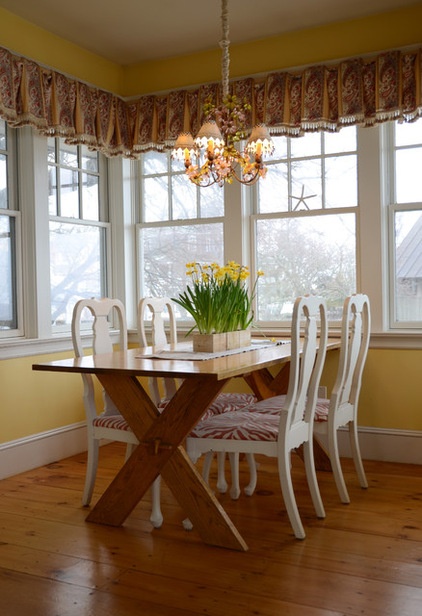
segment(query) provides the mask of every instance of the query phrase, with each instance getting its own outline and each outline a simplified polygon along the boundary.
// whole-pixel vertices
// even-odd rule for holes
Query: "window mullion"
[[[19,133],[19,169],[24,170],[20,175],[19,182],[19,187],[22,215],[22,247],[24,307],[25,335],[29,338],[48,338],[51,334],[50,311],[50,279],[49,228],[48,195],[48,176],[46,164],[47,156],[47,140],[28,127],[22,127]]]

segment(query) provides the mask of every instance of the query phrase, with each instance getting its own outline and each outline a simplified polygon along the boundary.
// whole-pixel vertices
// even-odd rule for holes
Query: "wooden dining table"
[[[231,379],[242,377],[259,399],[286,392],[291,351],[290,343],[256,344],[252,350],[243,350],[227,355],[205,359],[191,354],[186,342],[175,346],[138,348],[98,355],[33,364],[33,370],[45,371],[94,374],[129,424],[140,444],[125,463],[87,516],[86,521],[120,527],[160,474],[205,544],[237,550],[247,551],[247,544],[211,490],[189,458],[183,446],[184,440],[212,401]],[[181,379],[181,386],[162,412],[158,412],[148,393],[148,377],[168,377]],[[328,349],[339,348],[339,339],[329,340]]]

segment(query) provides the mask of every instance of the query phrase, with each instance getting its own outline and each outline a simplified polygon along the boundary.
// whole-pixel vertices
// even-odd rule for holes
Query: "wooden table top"
[[[179,378],[187,378],[197,376],[208,376],[217,380],[222,380],[242,375],[249,372],[266,368],[289,361],[291,354],[291,343],[263,347],[211,359],[166,359],[155,357],[160,351],[167,352],[187,351],[189,343],[180,343],[176,345],[157,348],[149,347],[144,349],[134,348],[127,351],[117,351],[108,354],[90,355],[79,358],[72,358],[43,363],[37,363],[32,366],[33,370],[98,374],[110,372],[139,376],[155,376]],[[340,339],[329,339],[327,349],[335,349],[340,347]]]

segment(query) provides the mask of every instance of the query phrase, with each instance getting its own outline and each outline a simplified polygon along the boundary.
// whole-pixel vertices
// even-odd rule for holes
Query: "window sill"
[[[23,338],[15,339],[8,339],[0,342],[0,360],[49,354],[69,352],[73,355],[74,351],[70,333],[54,336],[47,339],[27,339]],[[82,335],[83,341],[83,347],[89,347],[92,343],[92,337],[90,334]],[[112,339],[118,341],[118,332],[111,334]]]
[[[66,335],[54,336],[48,339],[6,339],[0,343],[0,360],[11,359],[15,358],[67,352],[73,353],[73,347],[70,334]],[[377,333],[371,334],[370,349],[422,349],[422,332],[396,331],[385,333]],[[255,337],[282,337],[289,336],[289,329],[260,330],[255,333]],[[136,330],[130,330],[128,334],[128,342],[133,345],[138,345],[138,338]],[[91,346],[91,338],[89,334],[84,337],[84,346]],[[186,330],[179,329],[179,339],[182,340]],[[340,331],[336,330],[329,334],[335,337],[340,335]],[[116,337],[117,342],[117,333],[111,335]]]

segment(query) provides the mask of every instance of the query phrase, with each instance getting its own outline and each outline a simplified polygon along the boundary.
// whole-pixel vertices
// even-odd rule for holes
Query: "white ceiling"
[[[220,14],[221,10],[220,0],[0,0],[0,6],[26,20],[109,60],[124,65],[211,49],[217,47],[221,34]],[[305,28],[361,17],[415,4],[415,0],[289,0],[229,0],[230,40],[232,44],[246,42]]]

